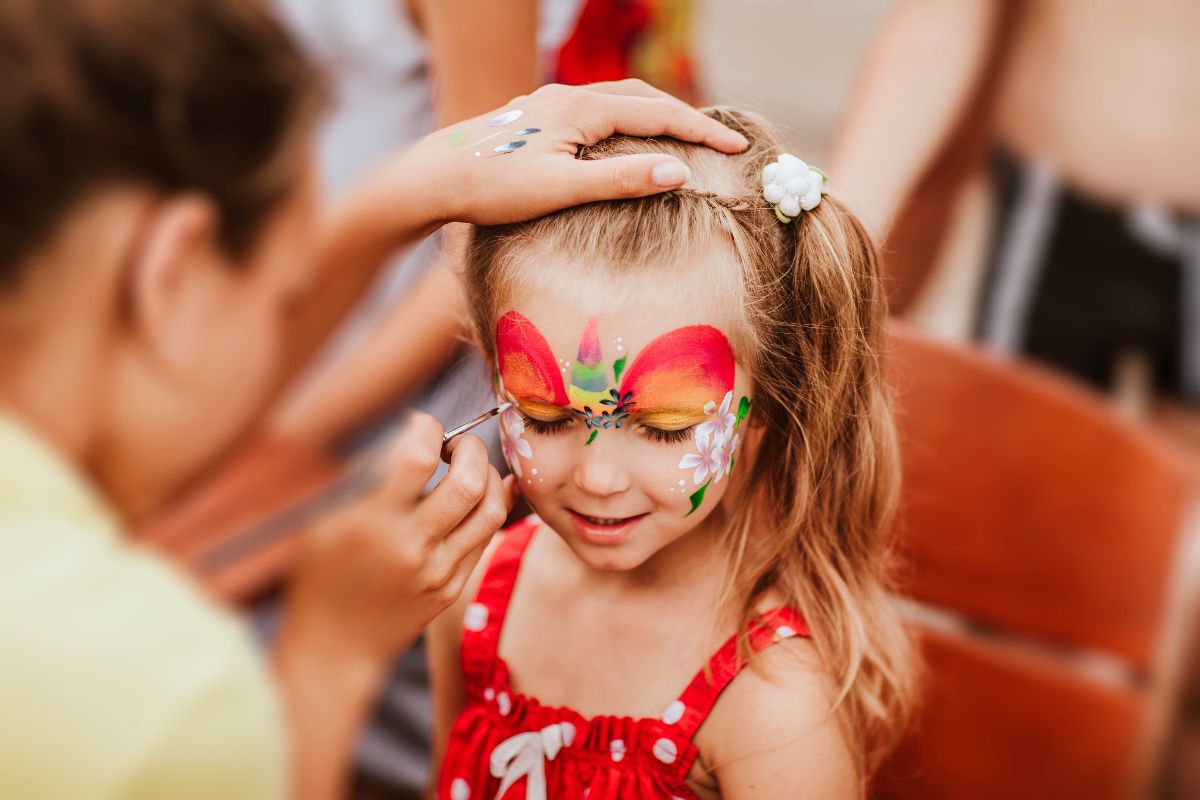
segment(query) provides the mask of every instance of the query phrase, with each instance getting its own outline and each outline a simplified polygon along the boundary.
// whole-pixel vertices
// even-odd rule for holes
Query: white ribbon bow
[[[522,777],[527,777],[526,800],[547,800],[545,772],[545,761],[554,759],[563,747],[563,728],[558,724],[552,724],[540,730],[517,734],[497,745],[490,756],[490,773],[494,777],[503,779],[495,799],[500,800],[508,789]]]

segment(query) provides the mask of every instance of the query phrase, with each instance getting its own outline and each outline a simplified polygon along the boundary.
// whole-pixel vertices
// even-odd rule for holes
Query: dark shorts
[[[998,217],[980,304],[978,338],[996,349],[1024,354],[1068,372],[1100,388],[1110,388],[1116,363],[1125,353],[1134,353],[1151,366],[1154,387],[1159,393],[1200,399],[1200,359],[1196,358],[1200,318],[1200,283],[1194,277],[1200,269],[1200,228],[1196,217],[1145,208],[1133,209],[1103,205],[1060,184],[1051,172],[998,152],[992,162]]]

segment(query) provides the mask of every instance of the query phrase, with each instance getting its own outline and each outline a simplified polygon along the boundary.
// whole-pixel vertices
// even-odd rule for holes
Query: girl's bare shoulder
[[[863,796],[855,752],[834,710],[838,686],[823,664],[815,646],[807,638],[797,637],[775,643],[757,655],[752,665],[741,671],[724,692],[697,737],[702,762],[716,776],[723,799],[793,797],[796,786],[805,785],[805,797],[850,800]]]

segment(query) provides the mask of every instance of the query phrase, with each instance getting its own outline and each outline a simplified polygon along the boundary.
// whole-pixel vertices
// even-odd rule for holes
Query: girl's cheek
[[[529,498],[534,499],[541,493],[561,484],[571,469],[569,442],[565,441],[571,438],[569,433],[542,435],[526,430],[524,437],[528,443],[528,449],[532,457],[526,458],[517,453],[521,466],[521,471],[518,477],[519,487]],[[515,468],[512,472],[517,475]]]

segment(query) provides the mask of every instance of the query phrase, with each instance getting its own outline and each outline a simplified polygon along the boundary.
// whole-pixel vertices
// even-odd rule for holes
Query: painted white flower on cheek
[[[529,442],[524,439],[525,424],[519,412],[511,408],[504,411],[500,416],[501,444],[503,454],[513,472],[519,479],[522,475],[521,458],[532,459],[533,455]]]
[[[697,426],[696,433],[698,437],[702,432],[712,436],[721,435],[727,438],[736,423],[736,414],[730,410],[732,404],[733,392],[729,390],[718,407],[715,401],[709,401],[703,408],[705,415],[715,415],[715,419],[704,422]]]
[[[725,436],[721,447],[715,455],[713,471],[715,476],[714,482],[719,482],[721,477],[730,473],[733,465],[733,456],[740,440],[740,434],[731,432]]]
[[[714,436],[711,429],[702,430],[698,427],[693,438],[698,452],[685,454],[681,459],[678,465],[679,469],[694,469],[693,478],[694,484],[699,485],[711,474],[718,481],[720,477],[719,469],[722,463],[721,451],[724,450],[724,435],[719,433]]]

